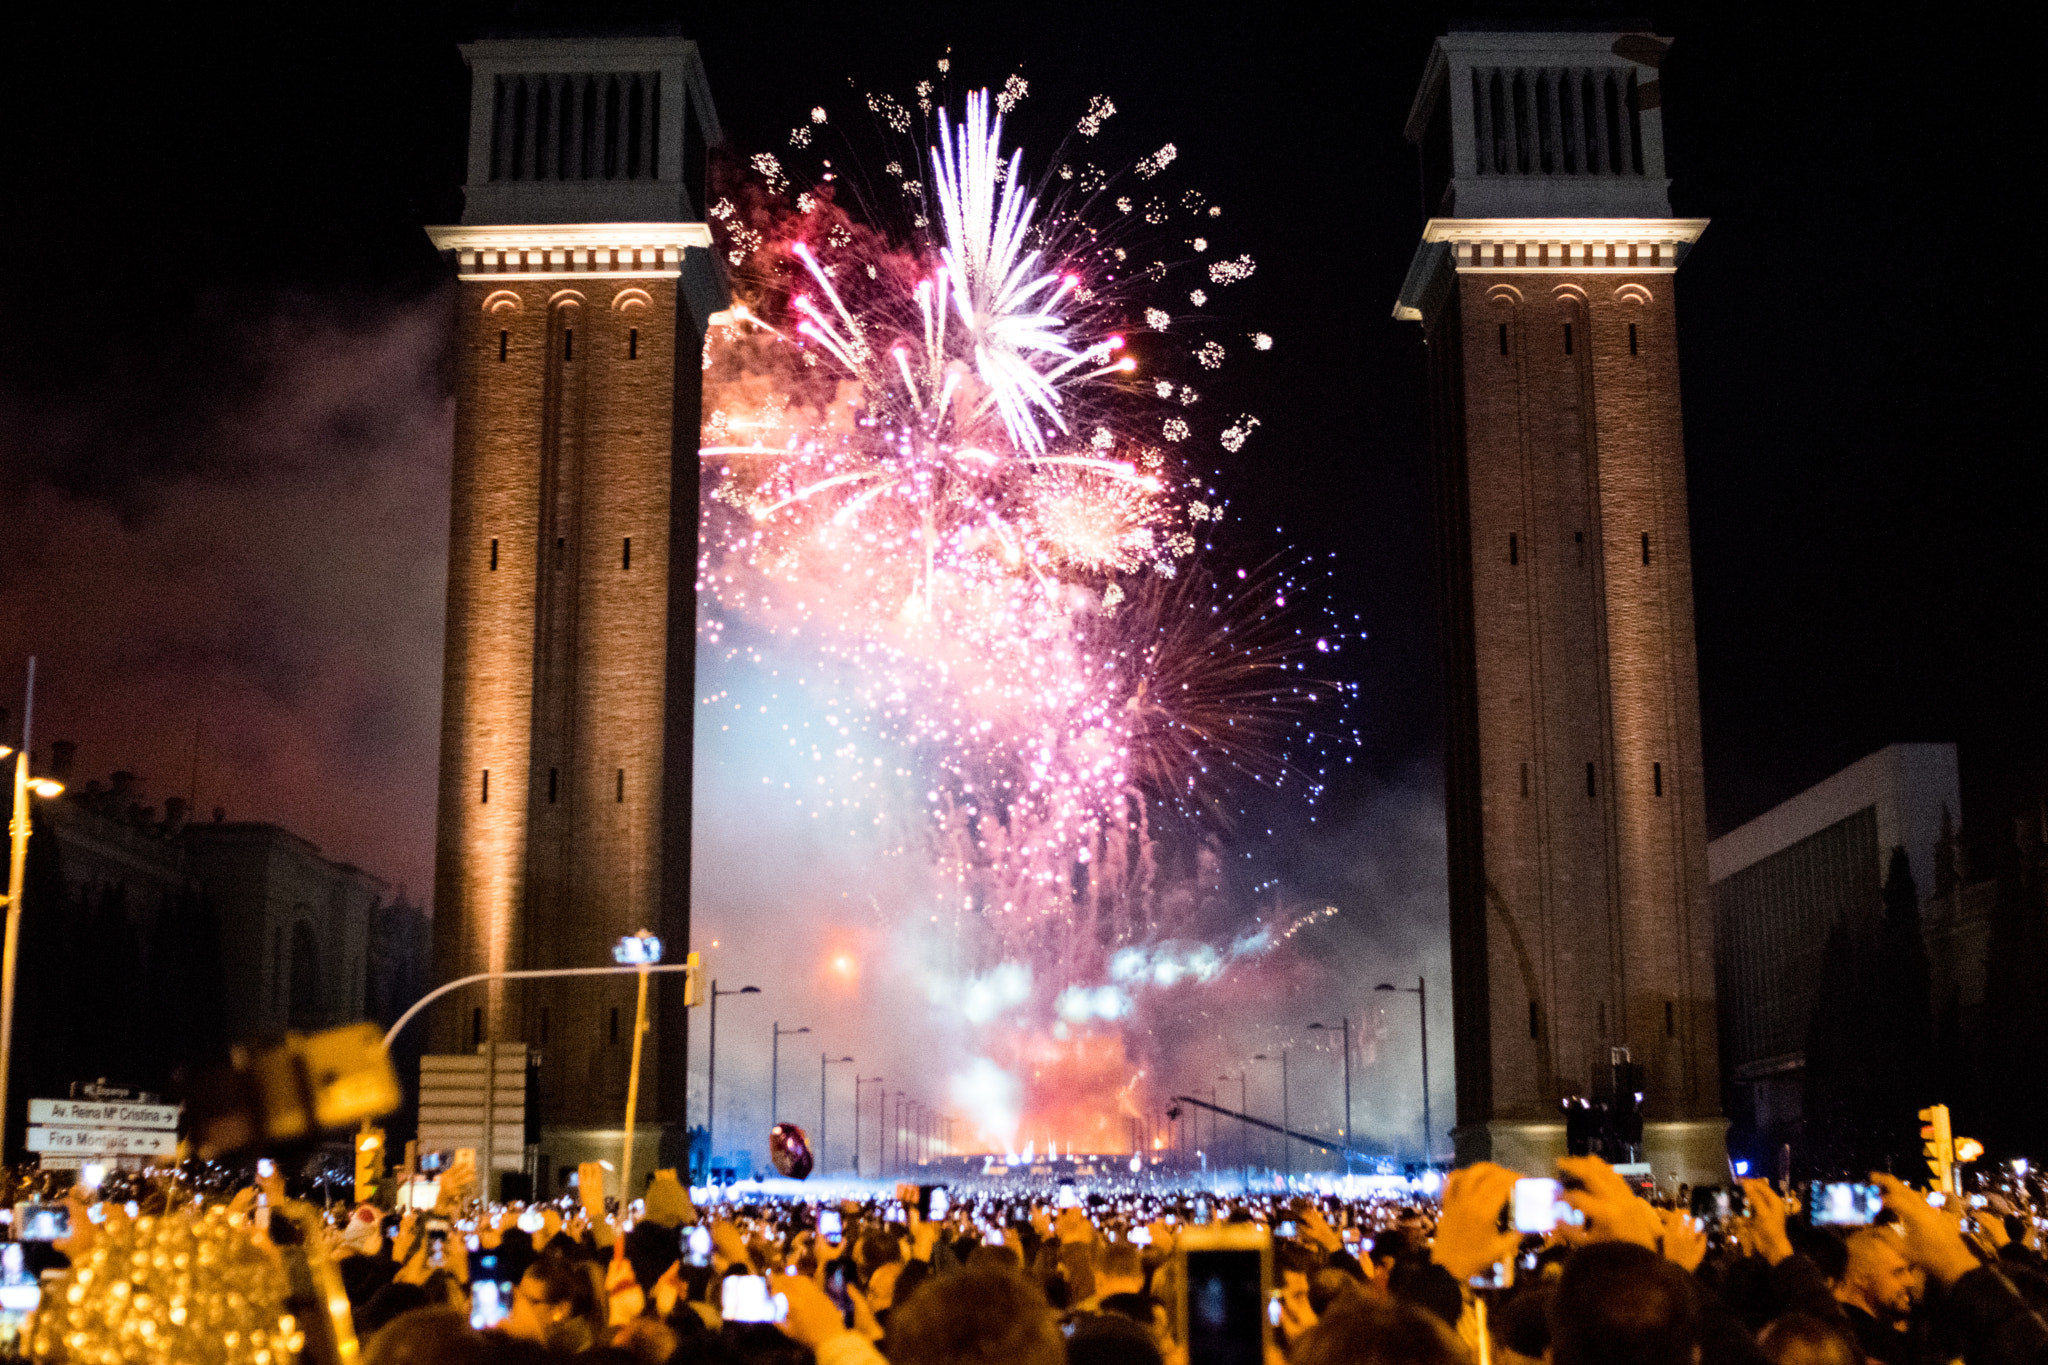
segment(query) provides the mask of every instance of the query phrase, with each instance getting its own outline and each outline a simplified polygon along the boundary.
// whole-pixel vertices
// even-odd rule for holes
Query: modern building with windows
[[[1804,1112],[1807,1043],[1819,995],[1828,940],[1839,923],[1858,946],[1873,943],[1883,916],[1882,892],[1894,850],[1903,850],[1916,885],[1932,975],[1934,1008],[1981,1011],[1992,884],[1970,896],[1951,874],[1960,797],[1956,746],[1942,742],[1888,745],[1710,843],[1708,858],[1714,916],[1716,977],[1722,1060],[1730,1117],[1767,1147],[1797,1139]]]

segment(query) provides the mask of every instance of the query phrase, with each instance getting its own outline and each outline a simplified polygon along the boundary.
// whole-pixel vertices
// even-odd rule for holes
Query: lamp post
[[[1343,1044],[1344,1108],[1345,1119],[1344,1132],[1346,1143],[1345,1161],[1347,1174],[1350,1168],[1350,1147],[1354,1145],[1352,1129],[1351,1076],[1351,1049],[1349,1039],[1349,1023],[1347,1014],[1341,1021]],[[1309,1030],[1331,1031],[1321,1022],[1313,1022],[1306,1026]]]
[[[857,1180],[860,1174],[860,1097],[862,1085],[870,1084],[879,1084],[885,1079],[879,1076],[867,1078],[862,1078],[856,1075],[856,1087],[854,1101],[854,1174]],[[878,1109],[878,1175],[880,1174],[881,1158],[879,1135],[881,1130],[880,1125],[880,1114]]]
[[[1247,1071],[1241,1067],[1238,1078],[1240,1083],[1239,1138],[1239,1162],[1241,1178],[1248,1190],[1249,1184],[1248,1126],[1243,1119],[1248,1113]],[[1225,1082],[1232,1078],[1225,1074],[1218,1077],[1218,1081]]]
[[[895,1164],[899,1174],[904,1172],[905,1166],[903,1159],[903,1125],[907,1092],[899,1090],[894,1092],[895,1102],[893,1108],[890,1135]]]
[[[1283,1189],[1291,1180],[1291,1139],[1288,1131],[1291,1127],[1289,1116],[1288,1073],[1288,1049],[1283,1046],[1277,1058],[1267,1054],[1256,1054],[1252,1060],[1277,1060],[1282,1064],[1283,1080],[1283,1107],[1281,1144],[1283,1156]]]
[[[1381,983],[1376,987],[1376,991],[1412,993],[1418,996],[1420,1031],[1420,1049],[1423,1098],[1423,1163],[1426,1169],[1432,1162],[1433,1125],[1431,1121],[1428,1070],[1426,997],[1426,979],[1418,975],[1418,984],[1415,988],[1398,987],[1390,983]]]
[[[643,929],[618,940],[612,953],[617,964],[637,968],[638,988],[620,1167],[620,1201],[622,1210],[631,1203],[630,1180],[633,1164],[633,1141],[644,1036],[647,1030],[647,1002],[650,967],[659,962],[662,954],[662,941],[647,930]],[[489,1165],[495,1154],[486,1150],[485,1189],[489,1188]],[[486,1133],[488,1137],[493,1115],[486,1115]]]
[[[811,1031],[805,1026],[790,1030],[781,1029],[779,1021],[775,1021],[773,1027],[774,1036],[771,1055],[771,1098],[770,1115],[771,1127],[780,1122],[778,1115],[779,1107],[779,1041],[781,1036],[794,1036],[807,1034]]]
[[[752,985],[732,990],[720,990],[715,979],[711,983],[709,1020],[707,1094],[707,1152],[706,1181],[710,1184],[710,1175],[715,1158],[715,1071],[717,1002],[723,996],[760,994],[759,988]]]
[[[827,1076],[829,1066],[835,1064],[850,1064],[855,1060],[850,1056],[833,1059],[821,1052],[820,1116],[818,1130],[818,1170],[821,1175],[825,1173],[827,1152],[826,1143],[827,1117],[826,1101],[827,1097]]]
[[[32,656],[28,659],[26,700],[24,711],[21,747],[16,757],[12,796],[11,843],[4,937],[4,950],[0,950],[0,1143],[4,1143],[8,1098],[7,1089],[11,1060],[11,1040],[27,845],[31,832],[29,796],[53,797],[64,791],[61,784],[48,779],[31,779],[29,772],[36,659]],[[0,745],[0,759],[8,754],[7,748]]]

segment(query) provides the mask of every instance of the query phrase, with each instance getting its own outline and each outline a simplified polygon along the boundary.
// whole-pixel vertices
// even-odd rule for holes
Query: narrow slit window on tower
[[[1540,1024],[1538,1003],[1532,1000],[1528,1003],[1529,1027],[1529,1035],[1532,1040],[1540,1039]]]
[[[1500,323],[1499,328],[1499,344],[1500,352],[1503,356],[1510,354],[1508,327],[1506,323]]]
[[[1641,535],[1641,555],[1642,563],[1646,565],[1651,562],[1650,553],[1650,534],[1644,531]]]
[[[1638,354],[1638,324],[1631,322],[1628,326],[1629,352],[1632,356]]]
[[[539,1024],[539,1043],[544,1046],[549,1042],[550,1022],[550,1013],[548,1007],[542,1007],[540,1011]]]
[[[630,328],[629,333],[629,360],[637,360],[637,328]],[[1633,338],[1633,323],[1630,331]],[[1633,340],[1631,349],[1633,354]]]
[[[618,1041],[619,1025],[619,1009],[615,1006],[609,1010],[609,1042],[615,1045]]]
[[[472,1013],[472,1047],[480,1046],[482,1042],[483,1024],[483,1011],[481,1007],[474,1007]]]
[[[1661,766],[1661,762],[1653,762],[1653,796],[1662,797],[1664,793]]]
[[[481,791],[481,802],[487,803],[489,799],[489,783],[490,775],[489,770],[482,770]]]
[[[1511,532],[1508,538],[1509,560],[1511,567],[1519,564],[1518,534]]]
[[[573,327],[564,330],[564,361],[573,361],[573,344],[574,336]]]
[[[1526,798],[1530,795],[1529,765],[1526,761],[1520,764],[1520,788],[1522,797]]]
[[[615,803],[623,804],[625,795],[625,772],[624,768],[618,768],[616,776],[616,792]]]
[[[1576,547],[1579,566],[1585,565],[1585,540],[1584,531],[1574,531],[1574,542]]]
[[[1596,770],[1595,763],[1589,761],[1586,765],[1586,787],[1588,798],[1597,796],[1596,781]]]
[[[1675,1017],[1675,1002],[1667,999],[1664,1003],[1665,1023],[1665,1028],[1667,1036],[1675,1037],[1676,1030]]]
[[[499,543],[498,538],[494,538],[490,541],[489,562],[490,571],[496,571],[498,567]]]
[[[500,364],[508,359],[509,339],[509,330],[501,330],[498,357]]]
[[[551,805],[557,802],[559,781],[559,772],[557,768],[551,767],[549,772],[548,800]]]
[[[1564,353],[1568,355],[1573,354],[1574,348],[1572,323],[1566,322],[1563,326]]]
[[[622,570],[630,570],[631,550],[631,537],[624,537],[622,545]]]

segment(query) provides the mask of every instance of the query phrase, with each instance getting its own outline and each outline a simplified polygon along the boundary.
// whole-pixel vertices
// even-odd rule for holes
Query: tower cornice
[[[460,279],[532,278],[678,278],[683,272],[685,255],[690,249],[711,250],[713,243],[709,225],[699,222],[641,223],[598,223],[572,224],[431,226],[425,229],[438,250],[453,253]]]
[[[1703,218],[1500,218],[1433,218],[1428,221],[1393,311],[1396,320],[1421,321],[1428,317],[1454,273],[1672,273],[1710,221]]]

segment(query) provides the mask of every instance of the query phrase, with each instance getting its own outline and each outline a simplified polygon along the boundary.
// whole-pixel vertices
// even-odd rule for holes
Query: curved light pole
[[[868,1084],[880,1085],[885,1078],[879,1076],[863,1078],[856,1075],[856,1085],[854,1101],[854,1174],[857,1180],[860,1175],[860,1100],[861,1088]],[[878,1135],[878,1155],[877,1168],[879,1177],[881,1164],[881,1139],[882,1117],[878,1103],[877,1131]]]
[[[1351,1048],[1349,1036],[1348,1014],[1341,1021],[1343,1045],[1344,1110],[1345,1117],[1344,1132],[1346,1146],[1345,1163],[1347,1174],[1350,1169],[1351,1158],[1349,1148],[1355,1144],[1352,1127],[1351,1076]],[[1306,1026],[1308,1030],[1333,1031],[1320,1022],[1313,1022]]]
[[[49,779],[31,779],[29,771],[36,658],[29,657],[21,746],[16,758],[12,797],[11,842],[4,937],[4,950],[0,950],[0,1143],[4,1143],[8,1074],[11,1067],[11,1041],[21,916],[24,894],[26,848],[31,832],[29,796],[54,797],[63,791],[62,784]],[[0,745],[0,759],[10,751]]]
[[[1427,1169],[1433,1161],[1433,1128],[1430,1111],[1427,1044],[1426,978],[1418,975],[1418,984],[1415,988],[1398,987],[1390,983],[1379,983],[1375,991],[1411,993],[1418,995],[1423,1112],[1423,1164]]]
[[[721,991],[715,979],[711,982],[708,1051],[707,1106],[707,1141],[706,1182],[710,1182],[712,1166],[715,1161],[715,1069],[717,1001],[722,996],[760,994],[759,987],[751,986]]]
[[[850,1056],[833,1059],[821,1051],[820,1114],[818,1128],[818,1151],[817,1162],[819,1174],[823,1175],[826,1171],[827,1091],[827,1076],[829,1066],[835,1064],[851,1064],[855,1060]]]

